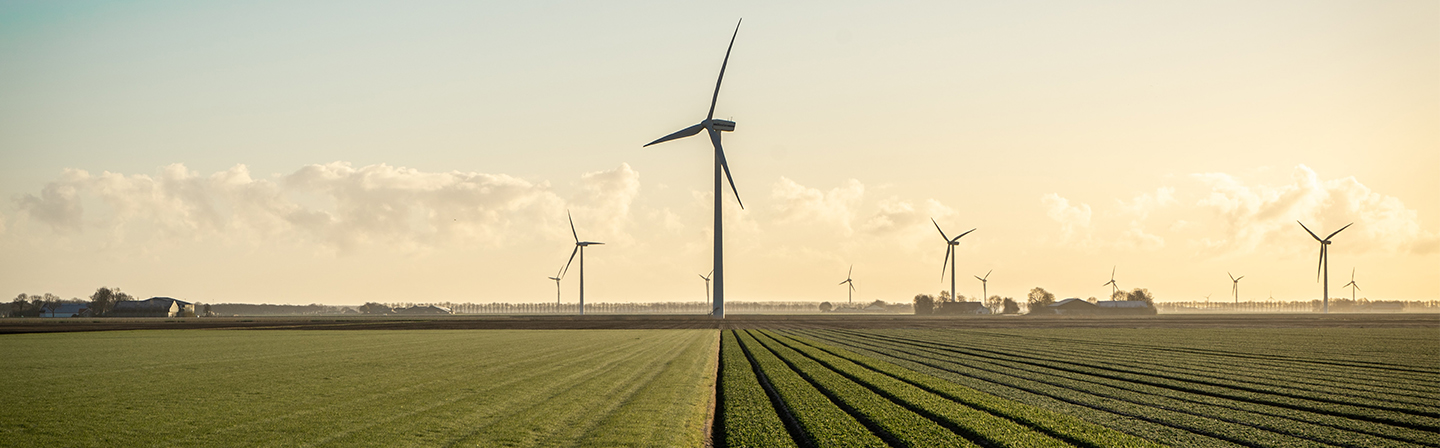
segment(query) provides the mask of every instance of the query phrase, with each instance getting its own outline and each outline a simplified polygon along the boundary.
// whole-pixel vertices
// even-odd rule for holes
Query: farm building
[[[449,308],[432,305],[421,306],[417,305],[406,308],[395,309],[395,314],[425,315],[454,314]]]
[[[88,303],[64,303],[58,308],[53,311],[47,310],[40,317],[55,317],[59,318],[78,317],[85,317],[89,316]]]
[[[143,301],[128,301],[116,303],[114,307],[107,315],[114,317],[163,317],[194,316],[194,305],[191,303],[167,297],[153,297]]]
[[[937,315],[976,315],[991,314],[991,311],[980,302],[970,302],[944,302],[936,303],[933,313]]]
[[[1045,308],[1049,313],[1065,315],[1093,315],[1102,313],[1100,307],[1078,298],[1068,298],[1049,305]]]
[[[1098,301],[1095,305],[1100,308],[1100,314],[1108,314],[1112,315],[1119,314],[1156,314],[1156,309],[1148,303],[1143,301]]]

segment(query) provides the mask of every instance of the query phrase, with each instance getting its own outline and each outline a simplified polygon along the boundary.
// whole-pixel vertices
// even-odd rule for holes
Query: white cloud
[[[1070,205],[1069,200],[1054,193],[1050,193],[1041,196],[1041,204],[1046,210],[1046,215],[1060,224],[1063,242],[1088,241],[1092,216],[1091,206],[1083,203],[1073,206]]]
[[[569,233],[563,217],[567,202],[554,193],[547,182],[536,183],[505,175],[464,172],[428,172],[380,164],[356,168],[345,162],[309,165],[273,180],[253,179],[244,164],[205,177],[178,164],[163,167],[157,175],[126,175],[108,172],[93,176],[82,170],[66,170],[60,179],[43,186],[39,195],[26,194],[15,199],[22,214],[60,233],[78,233],[93,229],[108,231],[113,242],[164,243],[205,238],[265,240],[284,238],[303,240],[342,252],[366,245],[384,244],[416,249],[457,242],[502,245],[519,236]],[[606,237],[620,237],[639,189],[639,174],[625,164],[612,170],[587,173],[580,178],[580,192],[571,205],[585,214],[592,231]],[[88,211],[84,204],[97,205]]]
[[[1440,236],[1421,227],[1416,211],[1408,208],[1397,198],[1376,193],[1352,177],[1323,181],[1311,168],[1301,165],[1295,168],[1288,184],[1276,186],[1257,185],[1253,187],[1225,173],[1204,173],[1191,176],[1208,188],[1209,192],[1196,205],[1210,211],[1223,225],[1224,237],[1204,241],[1213,249],[1249,252],[1263,245],[1296,245],[1297,234],[1304,236],[1296,221],[1303,222],[1317,233],[1333,231],[1351,222],[1356,224],[1336,239],[1337,244],[1348,244],[1356,252],[1379,250],[1391,252],[1432,253],[1440,249]]]
[[[865,188],[858,180],[850,179],[843,185],[827,191],[806,187],[782,176],[772,188],[771,198],[775,201],[776,219],[777,223],[803,223],[837,225],[847,235],[853,232],[852,221],[863,199]]]
[[[879,210],[869,216],[861,226],[865,232],[876,236],[907,233],[920,234],[928,234],[932,225],[930,219],[943,220],[957,214],[953,209],[933,199],[926,199],[917,205],[911,201],[892,197],[881,201],[878,205]]]

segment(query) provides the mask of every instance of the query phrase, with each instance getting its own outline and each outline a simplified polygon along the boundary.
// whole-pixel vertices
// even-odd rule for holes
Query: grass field
[[[5,391],[0,413],[0,445],[13,446],[569,446],[697,446],[702,444],[715,370],[715,330],[475,331],[232,331],[170,330],[6,335],[0,338],[0,381]]]
[[[847,348],[990,395],[1065,414],[1149,440],[1173,446],[1440,446],[1440,335],[1432,328],[1412,329],[1217,329],[1199,330],[1113,329],[1004,331],[904,330],[812,330],[787,333],[825,345]]]

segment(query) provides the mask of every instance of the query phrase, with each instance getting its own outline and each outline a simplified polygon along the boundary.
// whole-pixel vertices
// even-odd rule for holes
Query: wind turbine
[[[561,302],[561,296],[560,283],[563,278],[561,272],[557,271],[557,276],[548,278],[556,282],[557,290],[557,313]]]
[[[1347,287],[1352,287],[1352,302],[1354,301],[1356,296],[1355,291],[1359,290],[1358,284],[1354,281],[1355,270],[1356,269],[1352,268],[1352,274],[1351,281],[1345,285],[1342,286],[1342,288]]]
[[[978,280],[982,281],[982,293],[981,302],[984,303],[984,301],[988,299],[988,277],[993,270],[992,268],[983,278],[979,276],[975,276]]]
[[[564,273],[568,273],[568,268],[574,260],[577,253],[580,255],[580,263],[579,267],[580,271],[579,304],[579,314],[583,316],[584,308],[584,299],[585,295],[584,284],[584,248],[591,245],[604,245],[600,242],[580,241],[578,238],[578,232],[576,232],[570,212],[567,209],[567,217],[569,220],[576,246],[570,258],[562,272],[562,278]]]
[[[956,247],[960,238],[976,230],[975,228],[958,235],[952,239],[948,237],[938,225],[938,224],[932,217],[932,222],[940,233],[947,244],[946,258],[942,264],[942,282],[944,277],[945,263],[949,264],[951,276],[951,300],[957,300],[955,290],[955,259]]]
[[[1321,279],[1322,271],[1324,280],[1322,288],[1323,300],[1323,312],[1328,314],[1328,245],[1332,244],[1331,240],[1334,236],[1354,224],[1353,222],[1330,234],[1323,239],[1319,237],[1313,232],[1297,220],[1298,224],[1317,241],[1321,244],[1319,256],[1319,262],[1317,266],[1317,280]]]
[[[1232,293],[1234,296],[1234,301],[1238,306],[1238,282],[1245,277],[1243,275],[1238,278],[1227,272],[1227,274],[1232,280]]]
[[[1118,291],[1118,285],[1114,279],[1114,275],[1116,271],[1116,267],[1112,265],[1112,275],[1109,282],[1101,285],[1103,286],[1112,286],[1112,293],[1111,300],[1115,300],[1115,296]]]
[[[721,141],[721,132],[734,132],[735,122],[727,120],[715,119],[714,112],[728,59],[741,22],[737,22],[737,26],[725,56],[716,85],[707,117],[701,122],[648,143],[644,147],[695,135],[703,129],[708,132],[714,151],[714,195],[713,254],[714,258],[713,265],[714,296],[712,304],[712,315],[717,318],[724,318],[723,231],[722,220],[722,191],[721,179],[722,171],[742,209],[744,204],[740,199],[728,167]]]
[[[849,284],[847,296],[847,303],[853,303],[853,293],[855,289],[852,278],[853,270],[853,264],[847,274],[847,279],[839,283],[839,285],[844,285]]]
[[[710,304],[710,283],[711,279],[710,275],[713,275],[714,270],[708,275],[701,275],[697,274],[705,281],[706,287],[707,305]]]

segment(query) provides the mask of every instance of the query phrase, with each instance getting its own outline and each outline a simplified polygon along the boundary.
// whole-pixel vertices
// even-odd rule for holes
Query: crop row
[[[771,332],[727,331],[722,340],[722,364],[727,371],[722,374],[723,438],[727,446],[999,446],[1003,447],[1118,446],[1154,446],[1149,442],[1081,419],[1003,399],[846,350]],[[781,436],[780,431],[788,425],[788,437]],[[747,408],[729,415],[732,408]]]
[[[1317,443],[1342,446],[1405,446],[1410,444],[1437,445],[1433,419],[1423,413],[1398,411],[1425,407],[1410,403],[1389,404],[1368,403],[1382,408],[1358,406],[1334,400],[1313,400],[1308,392],[1244,383],[1192,373],[1180,374],[1154,366],[1150,369],[1132,357],[1119,368],[1103,360],[1065,351],[1064,343],[1049,351],[1020,344],[1006,345],[1006,338],[985,338],[965,333],[914,331],[809,331],[799,333],[834,344],[860,349],[913,368],[1006,397],[1076,415],[1134,434],[1175,445],[1222,445],[1226,442],[1255,446],[1300,446]],[[1123,354],[1109,353],[1103,356],[1126,358]]]
[[[966,332],[962,335],[951,335],[950,340],[964,342],[973,346],[1001,346],[1011,353],[1029,353],[1047,357],[1064,356],[1069,358],[1080,352],[1092,359],[1103,359],[1107,365],[1137,366],[1157,372],[1223,377],[1248,383],[1318,392],[1331,396],[1340,395],[1428,406],[1432,413],[1440,406],[1439,389],[1434,385],[1435,375],[1409,380],[1387,372],[1355,367],[1345,368],[1305,361],[1238,359],[1233,355],[1157,348],[1136,344],[1092,343],[1051,338],[1039,340],[1006,334]]]

